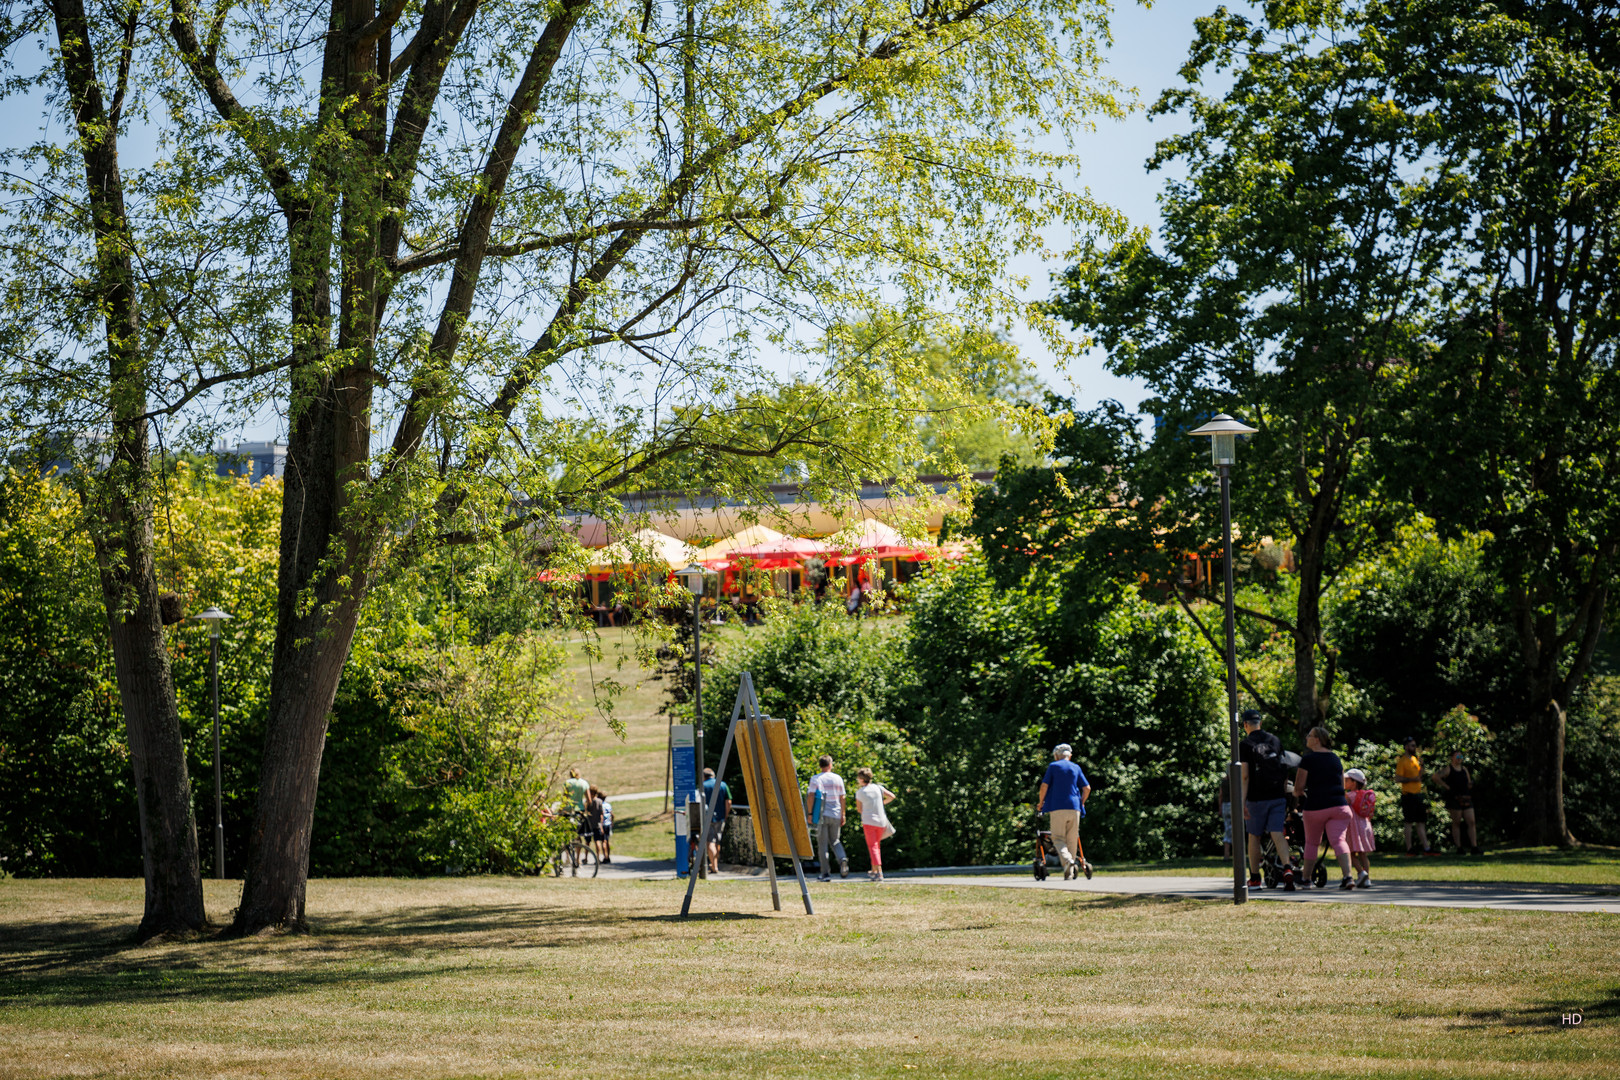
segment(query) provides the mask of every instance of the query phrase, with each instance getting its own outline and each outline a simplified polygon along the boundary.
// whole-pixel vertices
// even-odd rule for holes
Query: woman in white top
[[[895,795],[882,785],[874,781],[872,769],[864,767],[856,771],[856,779],[859,786],[854,794],[861,816],[862,826],[869,852],[872,868],[868,876],[875,881],[882,881],[881,841],[892,831],[884,807],[895,799]]]

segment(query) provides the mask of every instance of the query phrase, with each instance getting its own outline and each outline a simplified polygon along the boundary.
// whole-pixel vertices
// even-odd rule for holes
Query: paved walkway
[[[1365,890],[1303,889],[1293,893],[1264,889],[1250,890],[1250,900],[1290,903],[1340,903],[1535,911],[1620,913],[1620,890],[1601,891],[1601,886],[1582,892],[1579,886],[1495,883],[1388,881]],[[919,883],[968,887],[1033,889],[1079,893],[1145,895],[1231,902],[1232,888],[1230,877],[1212,877],[1098,874],[1091,880],[1064,882],[1057,871],[1044,882],[1036,882],[1031,874],[1002,874],[961,872],[970,868],[893,871],[884,884],[891,886]],[[602,878],[665,880],[674,878],[674,861],[622,858],[600,869]],[[809,878],[812,894],[827,888],[872,887],[863,873],[852,873],[849,878],[822,882]],[[730,869],[715,877],[716,881],[760,880],[766,876],[763,869],[746,871]],[[790,870],[778,874],[780,888],[796,889]]]

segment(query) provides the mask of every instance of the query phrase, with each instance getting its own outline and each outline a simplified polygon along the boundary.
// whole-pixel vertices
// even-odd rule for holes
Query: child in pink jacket
[[[1348,835],[1353,866],[1360,872],[1356,884],[1358,888],[1371,888],[1370,869],[1370,852],[1376,849],[1372,822],[1376,800],[1376,792],[1366,789],[1366,775],[1361,769],[1351,769],[1346,771],[1344,778],[1346,798],[1353,815]]]

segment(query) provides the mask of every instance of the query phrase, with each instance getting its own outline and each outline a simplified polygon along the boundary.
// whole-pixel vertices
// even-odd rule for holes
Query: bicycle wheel
[[[585,857],[591,868],[591,877],[594,878],[598,876],[600,865],[600,856],[591,846],[587,845],[585,849]]]

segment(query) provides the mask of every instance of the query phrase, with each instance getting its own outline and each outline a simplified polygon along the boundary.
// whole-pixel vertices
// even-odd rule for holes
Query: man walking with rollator
[[[1064,880],[1072,880],[1083,872],[1088,880],[1093,876],[1093,867],[1085,860],[1079,837],[1079,823],[1091,788],[1082,770],[1071,761],[1072,749],[1069,744],[1060,744],[1053,751],[1054,760],[1047,768],[1040,785],[1036,814],[1048,813],[1050,817],[1050,832],[1064,870]]]

